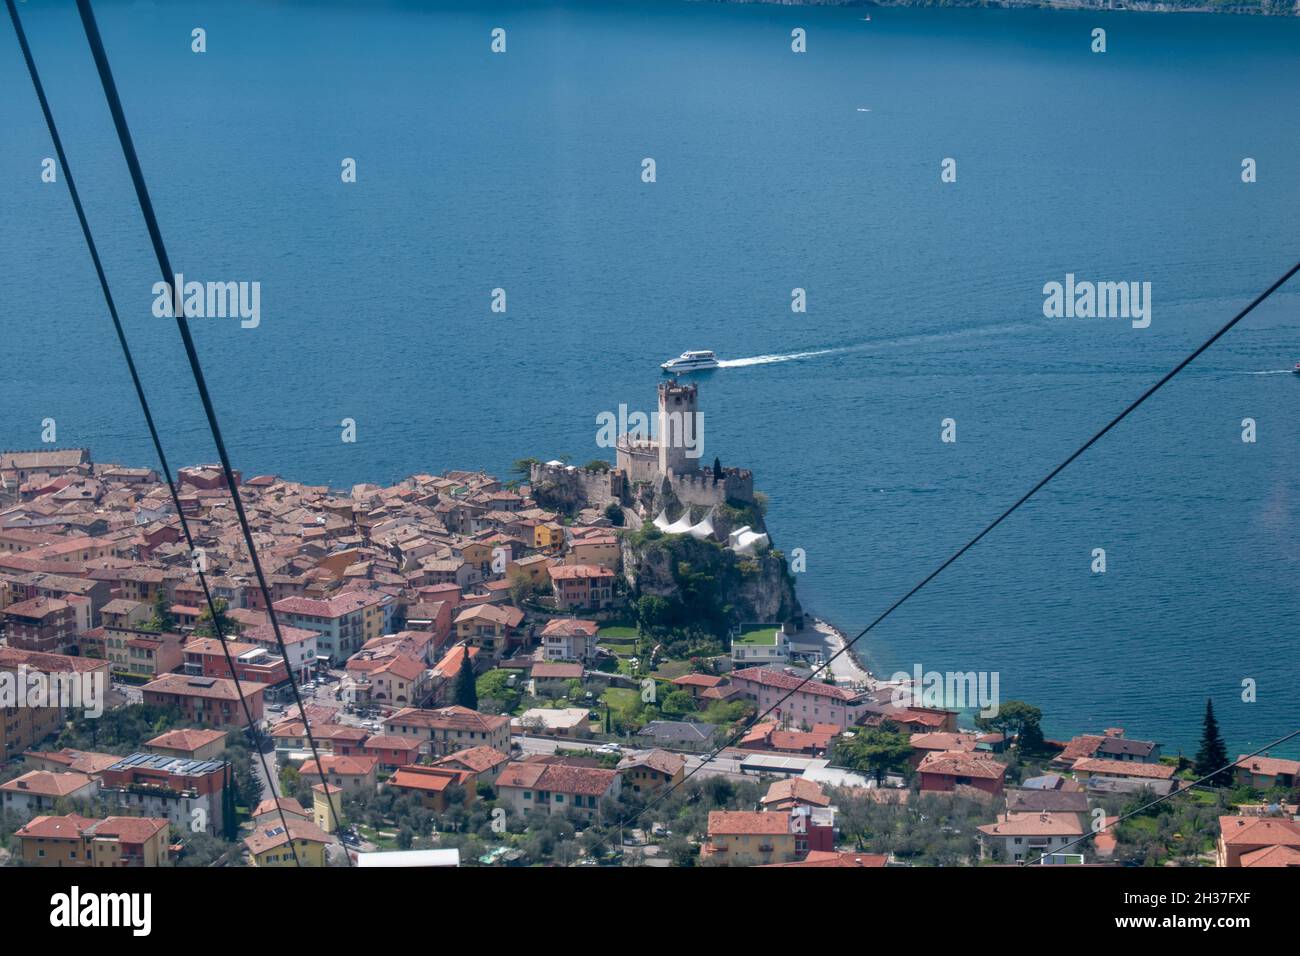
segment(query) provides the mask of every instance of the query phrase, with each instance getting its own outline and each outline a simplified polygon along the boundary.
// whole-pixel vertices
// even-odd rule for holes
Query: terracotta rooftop
[[[918,772],[954,776],[961,776],[999,780],[1003,778],[1007,769],[1005,765],[987,756],[961,751],[932,752],[925,755],[918,767]]]
[[[225,731],[197,728],[184,728],[166,732],[149,740],[143,745],[147,748],[160,748],[191,751],[197,750],[227,736]]]
[[[1152,779],[1171,779],[1177,771],[1175,766],[1164,764],[1150,764],[1133,761],[1126,761],[1091,758],[1082,758],[1075,761],[1072,768],[1075,772],[1084,772],[1112,776],[1138,777]]]
[[[62,798],[75,793],[93,783],[93,778],[87,774],[74,771],[61,772],[57,773],[43,770],[33,770],[0,785],[0,791],[15,794],[26,794],[54,798]]]
[[[725,811],[710,811],[708,817],[708,833],[709,837],[736,835],[779,835],[791,833],[790,817],[785,813],[779,812]]]

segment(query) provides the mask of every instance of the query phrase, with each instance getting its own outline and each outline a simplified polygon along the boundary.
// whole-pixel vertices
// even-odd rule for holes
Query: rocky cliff
[[[714,541],[696,539],[688,535],[665,535],[648,524],[643,530],[622,535],[624,574],[636,597],[647,595],[664,599],[673,624],[696,625],[720,635],[739,623],[800,620],[802,613],[784,555],[774,550],[740,556]]]

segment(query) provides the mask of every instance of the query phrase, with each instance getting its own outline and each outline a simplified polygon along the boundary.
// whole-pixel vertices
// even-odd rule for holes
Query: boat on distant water
[[[1297,362],[1293,370],[1294,374],[1300,374],[1300,362]]]
[[[680,356],[661,363],[661,368],[664,372],[673,373],[679,373],[711,369],[719,367],[719,363],[714,352],[705,350],[683,352]]]

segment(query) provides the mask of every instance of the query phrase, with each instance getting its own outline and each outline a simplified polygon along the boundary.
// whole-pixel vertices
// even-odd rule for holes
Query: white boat
[[[666,372],[676,373],[718,368],[719,364],[713,351],[686,351],[681,356],[669,360],[661,364],[661,368]]]

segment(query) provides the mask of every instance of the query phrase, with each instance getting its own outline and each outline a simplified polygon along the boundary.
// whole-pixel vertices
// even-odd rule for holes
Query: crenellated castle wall
[[[750,503],[754,502],[752,473],[746,469],[726,468],[722,479],[715,482],[711,469],[679,475],[672,472],[666,477],[675,496],[684,504],[708,507],[717,504],[724,504],[729,499]]]
[[[534,489],[549,487],[553,490],[547,493],[551,500],[576,506],[588,506],[602,508],[611,502],[623,503],[627,482],[626,475],[617,468],[607,470],[570,467],[535,463],[530,468],[530,481]]]

